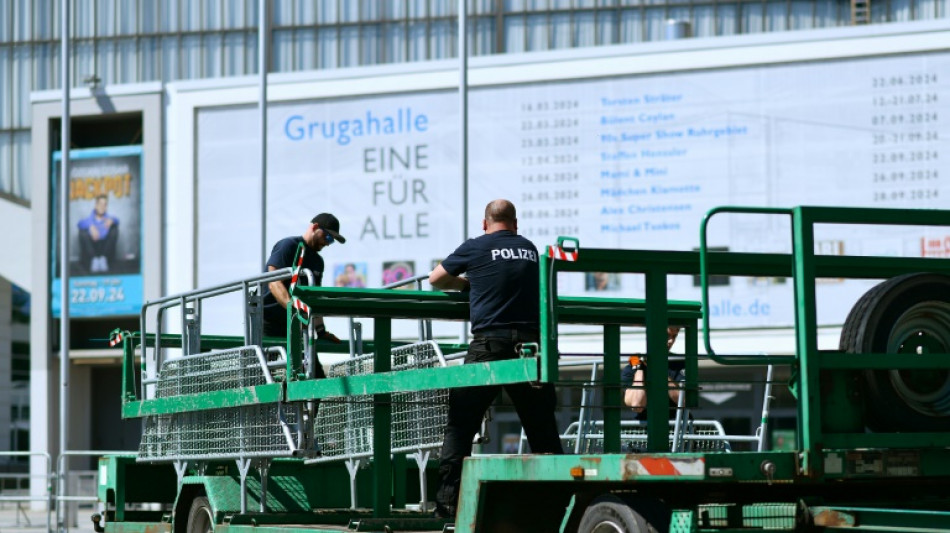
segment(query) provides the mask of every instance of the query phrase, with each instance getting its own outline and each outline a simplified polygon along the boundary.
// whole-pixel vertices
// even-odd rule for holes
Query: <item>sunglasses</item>
[[[328,246],[334,243],[335,241],[334,237],[328,231],[324,230],[324,235],[326,243],[327,247]]]

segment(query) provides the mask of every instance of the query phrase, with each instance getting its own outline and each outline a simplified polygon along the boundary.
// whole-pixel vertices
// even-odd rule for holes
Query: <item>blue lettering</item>
[[[285,135],[290,139],[296,141],[302,140],[305,134],[302,126],[296,125],[303,121],[303,117],[299,115],[290,116],[285,123]]]
[[[427,115],[414,113],[411,107],[397,108],[392,114],[378,114],[369,109],[355,118],[323,121],[307,121],[304,115],[296,114],[287,117],[284,126],[284,134],[287,139],[293,141],[326,139],[331,140],[342,146],[350,144],[354,138],[387,135],[422,133],[428,131],[430,123]]]

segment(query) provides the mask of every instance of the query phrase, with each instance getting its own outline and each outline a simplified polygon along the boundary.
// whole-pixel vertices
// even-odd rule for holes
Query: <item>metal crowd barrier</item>
[[[766,434],[772,396],[773,365],[767,365],[760,424],[753,435],[728,435],[718,420],[692,420],[689,416],[689,409],[684,406],[685,395],[681,394],[675,419],[670,420],[669,446],[672,452],[702,452],[713,451],[730,452],[732,442],[750,442],[755,444],[757,451],[764,451]],[[560,437],[576,454],[603,453],[604,420],[595,420],[592,416],[595,389],[600,382],[598,376],[602,362],[596,359],[589,360],[561,362],[558,367],[592,366],[590,380],[582,386],[581,401],[577,420],[570,423]],[[647,425],[645,421],[631,420],[621,420],[621,442],[624,453],[640,453],[646,451]],[[522,428],[517,454],[523,454],[527,438]]]
[[[350,474],[351,490],[351,509],[357,507],[355,478],[359,467],[372,456],[373,396],[367,395],[321,401],[314,426],[314,436],[320,450],[320,456],[308,460],[307,463],[345,461]],[[392,453],[406,453],[416,461],[420,472],[421,507],[425,508],[428,504],[425,479],[425,467],[433,450],[439,449],[442,443],[444,424],[448,410],[448,391],[444,389],[392,394]],[[445,367],[447,362],[436,342],[426,341],[392,349],[392,371]],[[365,354],[329,366],[327,376],[335,377],[373,373],[373,354]]]
[[[747,436],[728,436],[721,425],[717,420],[688,420],[681,436],[676,436],[674,430],[676,421],[670,420],[670,448],[682,452],[731,451],[730,439],[756,438]],[[580,446],[579,454],[603,453],[603,420],[595,420],[587,431],[581,434],[579,422],[572,422],[562,434],[561,439],[573,447]],[[645,453],[647,440],[647,422],[638,420],[621,420],[621,448],[624,453]],[[681,444],[677,446],[674,441],[681,438]]]
[[[0,453],[0,457],[42,457],[45,461],[46,466],[45,473],[39,474],[22,473],[10,474],[4,474],[3,479],[26,479],[31,481],[29,490],[24,494],[7,494],[5,490],[0,490],[0,502],[16,502],[15,519],[15,524],[0,524],[3,529],[23,528],[34,528],[25,509],[23,509],[23,504],[31,502],[44,502],[46,510],[46,532],[52,532],[52,511],[55,504],[53,497],[53,477],[51,456],[45,452],[32,452],[4,451]],[[35,479],[44,481],[45,495],[35,495],[31,494],[34,488],[32,482]],[[26,522],[21,524],[21,519]]]
[[[245,346],[259,344],[262,337],[262,303],[261,286],[267,283],[291,278],[293,271],[289,267],[260,274],[247,278],[214,286],[181,293],[146,302],[142,307],[140,314],[140,331],[144,338],[147,332],[147,315],[149,309],[155,309],[155,342],[151,360],[156,363],[156,368],[161,368],[163,362],[161,341],[165,311],[174,308],[180,308],[181,349],[184,354],[199,352],[201,328],[201,307],[204,300],[240,291],[244,296],[244,330]],[[308,269],[300,269],[308,284],[313,285],[313,273]],[[149,383],[143,379],[141,394],[142,399],[149,397],[146,388]],[[146,361],[147,347],[143,341],[142,358]]]
[[[137,460],[144,462],[164,462],[212,459],[292,456],[299,448],[301,438],[299,425],[301,405],[268,404],[223,408],[147,417]],[[286,369],[286,355],[283,346],[263,349],[259,346],[245,346],[237,348],[218,350],[168,359],[163,362],[156,385],[156,397],[161,398],[189,394],[206,394],[230,389],[268,384],[283,380]]]

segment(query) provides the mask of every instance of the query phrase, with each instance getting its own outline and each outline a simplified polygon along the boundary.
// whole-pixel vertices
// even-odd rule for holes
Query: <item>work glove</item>
[[[318,339],[328,341],[336,344],[340,344],[341,340],[336,336],[330,332],[329,333],[324,325],[320,325],[315,328],[316,334]]]

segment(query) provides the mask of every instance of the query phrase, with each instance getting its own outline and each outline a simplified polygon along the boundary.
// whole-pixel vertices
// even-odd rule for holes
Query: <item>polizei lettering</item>
[[[537,262],[537,253],[532,250],[520,248],[502,248],[491,250],[491,256],[493,261],[499,258],[506,260],[526,260],[534,262]]]

